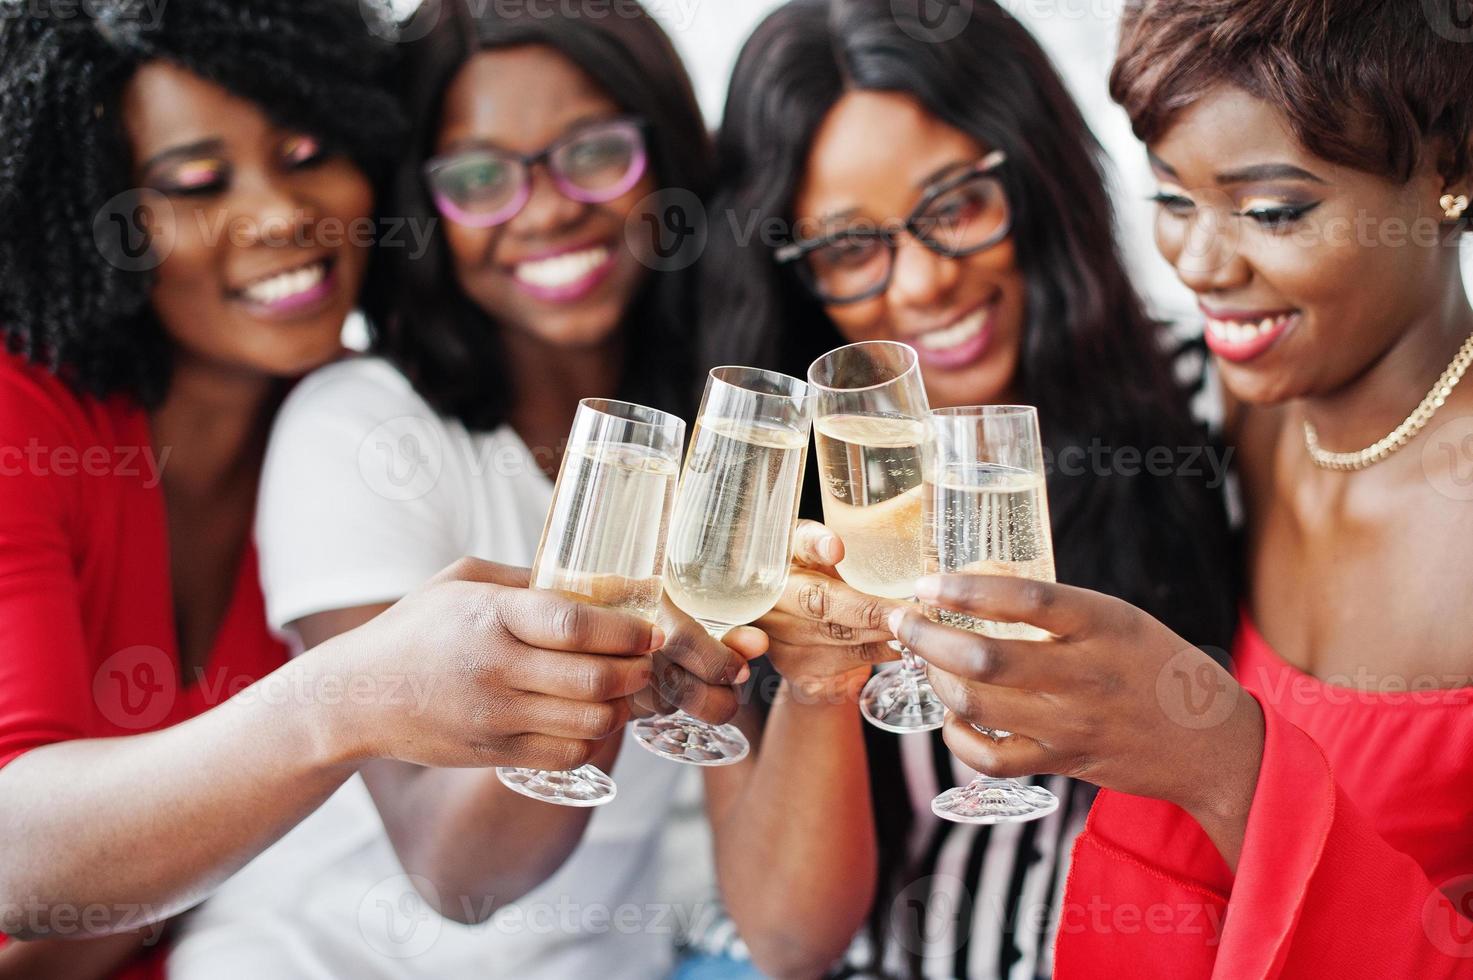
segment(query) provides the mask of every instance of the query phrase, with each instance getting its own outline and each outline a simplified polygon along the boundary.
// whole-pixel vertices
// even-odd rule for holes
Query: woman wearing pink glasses
[[[343,360],[304,380],[287,401],[273,431],[260,494],[258,537],[268,620],[310,649],[366,622],[461,554],[523,568],[532,563],[570,424],[580,398],[619,397],[688,415],[691,379],[680,273],[664,271],[648,232],[665,186],[704,192],[710,169],[709,139],[683,68],[660,27],[632,3],[601,16],[509,10],[459,0],[426,7],[423,37],[405,46],[404,96],[414,128],[383,212],[409,232],[381,242],[382,276],[369,285],[371,305],[388,311],[372,355]],[[719,723],[736,713],[733,683],[745,677],[744,659],[766,649],[760,631],[737,631],[722,645],[674,613],[662,626],[670,641],[655,659],[653,688],[613,691],[565,724],[605,739],[592,762],[619,782],[618,799],[596,810],[546,805],[504,788],[493,771],[373,765],[271,851],[241,872],[190,920],[170,962],[171,977],[272,976],[335,976],[567,978],[581,975],[646,980],[668,971],[674,951],[671,930],[653,920],[665,810],[683,770],[620,735],[632,711],[667,702]],[[585,672],[572,665],[543,675],[553,686],[575,684]],[[557,699],[541,688],[521,699],[557,711]],[[454,696],[449,679],[431,698]]]

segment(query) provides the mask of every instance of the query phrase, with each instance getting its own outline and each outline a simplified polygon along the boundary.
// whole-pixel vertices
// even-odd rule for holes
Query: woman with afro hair
[[[372,621],[291,661],[266,622],[251,534],[267,431],[293,381],[339,356],[341,330],[370,271],[376,186],[403,131],[397,103],[377,79],[385,59],[372,6],[347,0],[175,0],[166,6],[118,0],[7,8],[0,26],[0,325],[0,806],[0,933],[39,942],[0,949],[0,970],[37,977],[120,954],[117,938],[100,955],[44,941],[131,933],[186,910],[314,810],[371,759],[394,759],[428,766],[572,768],[593,757],[611,711],[590,712],[588,702],[633,695],[649,682],[649,652],[662,644],[662,630],[631,617],[526,590],[524,573],[472,560],[458,562]],[[586,679],[578,691],[537,679]],[[156,955],[132,968],[156,972]]]

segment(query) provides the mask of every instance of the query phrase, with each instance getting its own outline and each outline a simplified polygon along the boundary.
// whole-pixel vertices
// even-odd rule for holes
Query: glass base
[[[870,679],[861,692],[860,707],[866,719],[872,724],[888,732],[903,733],[931,731],[942,728],[945,712],[944,705],[936,695],[923,669],[910,671],[902,664],[882,670]]]
[[[750,750],[749,741],[734,725],[713,725],[681,711],[671,715],[640,719],[633,724],[632,729],[639,744],[660,757],[683,763],[704,766],[720,766],[733,764],[745,759]]]
[[[616,784],[610,777],[595,766],[585,765],[575,770],[564,772],[543,771],[534,769],[506,767],[497,768],[496,773],[501,782],[508,788],[524,796],[551,804],[575,807],[592,807],[604,805],[615,799],[617,792]]]
[[[1019,823],[1038,819],[1054,812],[1059,806],[1059,799],[1043,787],[1025,785],[1015,780],[980,776],[968,785],[947,790],[933,799],[932,810],[937,816],[953,822],[979,824]]]

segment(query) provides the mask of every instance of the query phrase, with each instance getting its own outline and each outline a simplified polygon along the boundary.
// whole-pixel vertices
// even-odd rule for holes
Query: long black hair
[[[0,325],[7,349],[50,367],[80,392],[102,397],[121,392],[150,408],[164,399],[172,369],[172,346],[150,305],[151,273],[109,257],[93,230],[99,214],[132,188],[130,156],[120,114],[120,96],[137,67],[152,60],[168,60],[255,103],[276,123],[314,133],[333,151],[345,153],[373,180],[386,178],[403,121],[383,74],[392,51],[370,32],[389,33],[372,2],[353,0],[183,0],[162,6],[134,0],[102,0],[81,4],[51,1],[0,16]]]
[[[421,175],[424,162],[431,156],[440,125],[444,92],[466,61],[481,50],[541,44],[556,49],[595,80],[617,104],[648,122],[652,172],[659,188],[681,188],[705,200],[713,178],[711,141],[685,68],[667,35],[642,7],[630,0],[615,5],[575,4],[552,13],[533,4],[505,7],[448,0],[425,8],[434,19],[421,38],[407,45],[401,86],[414,128],[394,182],[387,212],[437,229],[439,218]],[[514,394],[497,325],[458,285],[444,235],[435,234],[423,257],[412,257],[403,249],[386,250],[388,273],[379,285],[392,293],[381,306],[389,311],[374,346],[402,369],[432,407],[474,429],[492,429],[506,420]],[[688,410],[694,349],[690,271],[652,271],[623,319],[628,352],[621,396],[670,411]]]
[[[1207,434],[1192,421],[1189,390],[1174,375],[1166,328],[1149,318],[1121,260],[1098,146],[1048,58],[1027,30],[991,0],[974,0],[966,25],[945,40],[917,7],[926,0],[793,0],[767,17],[740,54],[718,139],[718,181],[703,282],[702,353],[707,362],[768,364],[801,375],[812,358],[845,342],[820,306],[791,274],[774,263],[773,243],[745,233],[770,221],[789,226],[814,135],[830,110],[847,91],[907,92],[938,118],[1008,158],[999,173],[1012,208],[1016,260],[1027,284],[1019,389],[1039,410],[1046,445],[1057,461],[1048,483],[1059,580],[1125,598],[1225,661],[1235,619],[1236,566],[1218,472],[1202,465]],[[885,944],[892,897],[905,882],[904,842],[912,820],[891,735],[870,739],[876,817],[881,841],[880,891],[871,918],[872,937]],[[1153,475],[1118,451],[1146,452],[1154,446],[1171,450],[1172,472]]]

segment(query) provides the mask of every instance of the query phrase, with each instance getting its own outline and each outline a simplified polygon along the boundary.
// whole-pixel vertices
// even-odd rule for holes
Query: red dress
[[[0,767],[34,748],[65,740],[137,734],[179,723],[221,702],[286,662],[286,649],[268,632],[253,549],[241,561],[234,594],[205,667],[181,679],[172,595],[166,514],[159,482],[168,456],[154,450],[146,414],[124,398],[100,400],[77,396],[57,379],[11,355],[0,354]],[[158,949],[127,976],[161,975]]]
[[[1329,685],[1280,660],[1245,614],[1235,646],[1233,667],[1242,686],[1262,703],[1266,722],[1264,754],[1237,872],[1234,876],[1198,824],[1173,804],[1107,791],[1100,794],[1074,854],[1056,951],[1058,977],[1225,978],[1331,977],[1337,979],[1473,977],[1473,688],[1376,693]]]

